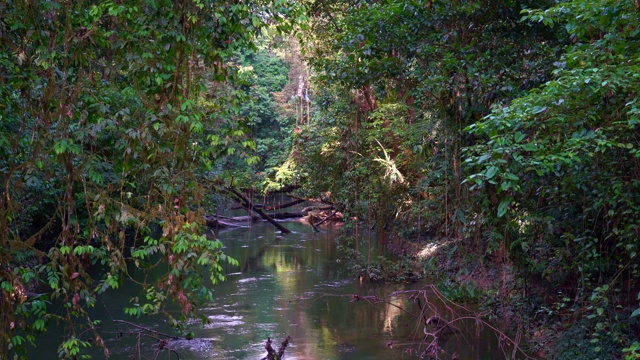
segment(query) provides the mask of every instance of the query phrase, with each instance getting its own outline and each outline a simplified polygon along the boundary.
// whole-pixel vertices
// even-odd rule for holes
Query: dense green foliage
[[[203,237],[202,214],[210,209],[212,189],[220,184],[275,189],[283,185],[301,185],[304,193],[333,201],[355,227],[374,228],[391,248],[411,254],[428,242],[431,249],[446,249],[446,262],[431,268],[459,276],[442,284],[461,299],[479,299],[483,290],[488,304],[509,304],[522,314],[513,324],[530,336],[541,326],[564,328],[580,320],[554,349],[595,358],[637,357],[640,343],[630,338],[638,311],[638,230],[640,223],[639,105],[640,89],[640,16],[638,1],[441,1],[421,0],[220,2],[197,0],[173,1],[10,1],[0,4],[0,252],[2,353],[22,354],[36,331],[45,331],[49,322],[57,318],[69,324],[59,356],[74,357],[88,343],[77,335],[87,329],[101,346],[100,335],[86,309],[94,305],[99,294],[127,282],[131,265],[157,275],[139,280],[141,294],[125,312],[132,316],[163,312],[171,300],[181,306],[184,318],[193,312],[197,299],[213,300],[207,284],[223,279],[221,243]],[[356,241],[347,251],[360,275],[377,281],[391,273],[400,282],[419,277],[406,257],[399,264],[361,254]],[[456,283],[473,272],[499,274],[491,288]],[[280,34],[300,26],[300,47]],[[64,304],[60,313],[49,310],[52,301]],[[496,306],[496,314],[513,314]]]
[[[334,9],[330,20],[318,19],[315,30],[318,37],[324,36],[320,45],[314,44],[310,59],[318,74],[319,90],[317,104],[322,113],[317,114],[319,133],[311,137],[318,144],[309,155],[330,168],[319,168],[311,183],[317,186],[328,186],[315,181],[341,178],[331,185],[336,196],[343,191],[342,201],[358,202],[350,188],[354,183],[364,201],[384,204],[378,220],[408,211],[419,212],[435,207],[441,212],[456,214],[453,219],[432,218],[434,228],[446,227],[449,234],[460,224],[465,207],[461,183],[464,179],[459,162],[460,149],[471,141],[461,130],[489,113],[491,106],[502,103],[543,81],[553,61],[555,39],[552,31],[541,25],[532,26],[520,22],[520,11],[525,4],[502,2],[459,4],[448,2],[415,2],[394,1],[373,3],[366,7],[342,5],[339,13]],[[427,201],[409,209],[402,205],[417,203],[421,198]],[[335,157],[323,163],[320,158]],[[326,178],[325,173],[340,175]]]
[[[544,11],[530,10],[524,19],[563,26],[573,42],[556,64],[552,80],[516,100],[507,108],[495,110],[489,117],[470,127],[471,132],[488,140],[469,149],[471,155],[467,160],[475,172],[470,177],[476,188],[494,188],[497,199],[496,216],[504,219],[504,225],[490,229],[501,231],[501,240],[508,248],[511,257],[527,276],[542,280],[546,288],[558,290],[560,296],[571,298],[599,319],[591,336],[596,350],[604,350],[598,344],[612,338],[622,344],[628,340],[624,331],[618,332],[611,326],[627,316],[614,313],[616,308],[628,309],[635,304],[638,274],[638,230],[640,223],[640,165],[638,152],[639,128],[638,112],[640,31],[637,3],[610,1],[593,2],[575,1]],[[596,352],[593,357],[604,356],[605,352]]]
[[[620,325],[637,306],[639,173],[638,163],[638,3],[630,1],[567,1],[563,2],[487,1],[460,2],[395,0],[360,3],[316,1],[310,7],[314,16],[307,46],[307,57],[315,72],[315,114],[300,165],[306,172],[309,191],[330,192],[349,214],[376,224],[377,232],[392,229],[409,239],[450,245],[449,255],[457,259],[444,270],[467,274],[491,263],[503,268],[503,282],[493,285],[503,302],[511,301],[533,321],[514,324],[534,333],[534,325],[573,321],[575,316],[597,319],[582,350],[588,358],[619,356],[622,348],[629,345],[628,328]],[[598,344],[605,338],[614,340],[616,351],[607,350]]]
[[[207,197],[226,157],[241,149],[255,149],[243,113],[242,73],[232,62],[239,50],[251,49],[262,28],[272,25],[285,32],[296,19],[294,4],[284,1],[245,2],[190,1],[5,1],[0,4],[0,180],[3,188],[0,203],[0,310],[1,316],[0,357],[24,353],[36,332],[46,331],[50,321],[63,320],[66,340],[60,347],[59,356],[77,358],[92,337],[96,346],[105,347],[100,332],[86,310],[96,305],[98,294],[117,288],[130,278],[131,266],[154,276],[133,279],[140,287],[140,294],[124,312],[134,316],[163,312],[169,302],[181,306],[183,318],[193,313],[199,300],[214,300],[207,284],[222,279],[221,264],[229,260],[221,251],[222,243],[205,237],[201,216],[207,208]],[[246,161],[256,161],[247,152]]]
[[[470,127],[471,132],[489,140],[470,149],[474,155],[466,160],[482,169],[469,178],[478,186],[494,186],[498,200],[497,217],[505,217],[516,226],[510,229],[512,255],[527,263],[528,267],[551,279],[553,286],[562,286],[565,280],[575,280],[580,271],[585,276],[581,279],[597,285],[608,284],[619,270],[638,271],[632,261],[639,251],[637,240],[640,171],[637,153],[638,135],[638,59],[633,58],[639,49],[636,9],[633,4],[609,4],[593,13],[580,8],[586,4],[577,3],[543,13],[532,11],[528,17],[552,23],[566,19],[566,27],[575,43],[558,62],[551,81],[513,102],[509,107],[494,111],[491,116]],[[528,256],[530,251],[545,251],[541,258]]]
[[[242,105],[241,115],[245,118],[252,138],[256,144],[255,153],[259,160],[250,173],[262,173],[280,165],[285,161],[291,148],[290,144],[293,118],[283,109],[285,103],[282,94],[289,81],[289,69],[285,59],[277,55],[278,49],[277,39],[273,39],[269,41],[271,48],[263,45],[255,52],[245,52],[239,56],[238,62],[245,68],[249,75],[248,81],[242,86],[242,90],[246,92],[245,101]],[[263,42],[267,42],[267,38],[263,38]]]

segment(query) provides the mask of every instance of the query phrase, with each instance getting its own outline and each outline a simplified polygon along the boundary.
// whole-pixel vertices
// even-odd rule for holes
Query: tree
[[[415,228],[416,218],[431,208],[433,216],[429,224],[444,235],[459,237],[471,202],[462,183],[465,177],[461,164],[461,148],[474,142],[474,138],[465,134],[462,129],[490,113],[492,107],[508,103],[513,98],[546,81],[560,43],[555,31],[540,24],[520,23],[520,11],[530,3],[507,1],[456,2],[400,1],[371,1],[366,4],[318,1],[309,7],[316,13],[312,26],[315,38],[308,52],[309,60],[315,71],[318,93],[317,133],[313,135],[307,158],[314,162],[310,183],[323,185],[334,194],[345,194],[344,203],[354,196],[353,185],[380,184],[363,193],[387,194],[380,212],[390,217],[395,213],[406,219],[406,226]],[[386,177],[391,165],[407,180],[405,184],[390,191]]]
[[[207,283],[222,280],[221,264],[229,260],[221,251],[221,242],[204,237],[201,216],[206,206],[204,199],[217,172],[220,155],[233,153],[236,146],[250,146],[239,111],[241,98],[232,86],[238,78],[238,70],[227,62],[240,49],[254,46],[255,36],[269,23],[286,32],[300,14],[295,5],[286,1],[253,2],[179,1],[11,1],[0,3],[0,171],[3,191],[0,201],[0,307],[2,315],[1,354],[25,354],[26,344],[34,341],[33,332],[44,331],[53,319],[66,321],[66,341],[61,345],[60,356],[75,358],[88,343],[80,334],[96,338],[95,345],[105,347],[100,333],[87,312],[101,292],[118,288],[129,276],[128,265],[149,271],[163,263],[167,270],[157,278],[139,283],[143,301],[125,311],[132,315],[159,313],[168,301],[178,302],[183,311],[183,318],[195,312],[194,302],[213,299]],[[48,306],[53,299],[66,305],[62,313],[52,313]],[[44,295],[32,296],[33,286],[44,287]],[[91,276],[90,268],[101,268],[99,277]],[[156,227],[162,236],[151,236]]]
[[[530,278],[542,280],[545,289],[564,289],[558,294],[557,303],[575,301],[573,308],[585,310],[598,319],[592,335],[594,353],[605,354],[605,340],[610,339],[616,343],[615,354],[628,339],[616,324],[616,308],[628,309],[635,299],[638,265],[637,229],[640,224],[639,198],[638,107],[639,89],[637,55],[639,51],[638,4],[630,1],[574,1],[564,2],[546,10],[526,10],[524,21],[563,27],[572,43],[556,63],[551,80],[513,101],[509,106],[497,108],[485,119],[469,127],[470,132],[484,140],[469,148],[467,162],[474,170],[468,179],[478,191],[490,193],[497,198],[487,217],[504,219],[503,225],[494,230],[505,235],[510,255]]]

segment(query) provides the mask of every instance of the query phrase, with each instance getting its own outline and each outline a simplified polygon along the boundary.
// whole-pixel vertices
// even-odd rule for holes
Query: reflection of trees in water
[[[304,296],[317,284],[325,280],[331,281],[339,277],[338,264],[332,261],[335,256],[335,242],[330,231],[318,234],[306,233],[306,229],[300,229],[298,223],[288,223],[287,227],[299,232],[280,237],[269,229],[267,224],[261,224],[238,237],[236,231],[224,232],[228,239],[220,239],[229,247],[224,251],[239,260],[241,273],[253,280],[245,283],[243,289],[234,289],[243,293],[241,302],[249,302],[251,311],[244,316],[246,336],[259,336],[264,333],[270,335],[274,343],[273,347],[288,335],[291,336],[292,347],[287,350],[287,356],[298,359],[339,358],[336,343],[330,322],[323,319],[325,315],[319,312],[309,312],[310,304],[318,302],[314,295]],[[260,346],[262,352],[265,344],[263,339]],[[263,351],[260,357],[265,356]],[[264,324],[266,328],[260,329]]]
[[[246,248],[245,254],[243,261],[241,261],[241,273],[247,273],[251,271],[251,270],[255,270],[262,269],[262,257],[264,253],[265,253],[267,249],[267,245],[263,245],[259,247],[257,254],[252,254],[255,250],[249,247]]]
[[[407,307],[406,301],[407,303],[406,297],[390,297],[389,303],[385,303],[384,320],[384,325],[381,332],[392,335],[394,334],[394,330],[401,325],[403,313],[401,309]]]
[[[513,339],[486,319],[487,313],[476,312],[465,306],[452,301],[445,296],[433,285],[428,285],[418,290],[398,290],[393,292],[385,297],[374,295],[361,296],[357,295],[351,295],[351,302],[365,302],[371,306],[377,307],[384,303],[384,311],[385,319],[382,328],[382,332],[391,334],[402,327],[402,322],[406,325],[412,324],[412,330],[410,334],[404,334],[409,342],[399,343],[388,342],[386,346],[390,348],[395,346],[406,347],[408,352],[414,353],[422,358],[437,359],[458,359],[464,347],[456,347],[460,342],[447,346],[448,342],[455,337],[468,345],[473,343],[472,339],[479,339],[482,332],[485,338],[489,335],[493,335],[498,342],[498,346],[505,357],[515,359],[517,355],[528,357],[519,345],[520,337],[519,331]]]
[[[494,358],[507,348],[506,343],[511,340],[494,331],[483,316],[449,301],[433,287],[429,286],[414,290],[418,284],[404,284],[393,287],[379,284],[360,284],[345,277],[336,259],[334,239],[324,234],[298,236],[293,225],[294,233],[280,238],[269,230],[260,232],[251,231],[251,237],[222,239],[230,248],[224,250],[240,261],[244,279],[238,285],[230,284],[232,306],[225,311],[240,311],[244,324],[241,332],[233,331],[224,341],[240,346],[252,343],[252,349],[260,353],[257,359],[264,356],[264,340],[270,335],[276,345],[290,334],[292,346],[287,349],[287,357],[299,359],[358,359],[384,356],[390,358],[404,356],[408,353],[423,357],[436,356],[442,359],[463,358]],[[483,329],[479,337],[475,332],[479,329]],[[355,292],[364,295],[351,295]]]

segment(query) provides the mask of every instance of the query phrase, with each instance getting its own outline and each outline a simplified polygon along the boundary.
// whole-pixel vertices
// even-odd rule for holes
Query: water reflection
[[[348,359],[352,360],[377,359],[416,359],[416,354],[409,351],[422,346],[423,330],[415,321],[415,304],[407,295],[388,297],[391,292],[419,288],[420,284],[389,286],[362,284],[351,279],[339,262],[335,241],[338,230],[330,227],[323,233],[314,233],[310,227],[290,221],[287,225],[294,233],[282,237],[268,224],[257,224],[252,227],[223,232],[217,235],[225,245],[225,253],[239,261],[239,267],[226,266],[227,281],[213,286],[216,302],[199,309],[210,323],[204,324],[194,319],[187,328],[195,334],[195,340],[171,341],[170,346],[185,360],[220,359],[260,359],[266,355],[264,345],[268,336],[274,340],[274,349],[290,334],[292,341],[286,353],[286,359]],[[499,359],[504,357],[493,334],[485,331],[482,336],[455,336],[446,343],[443,355],[456,353],[460,359]],[[136,336],[125,334],[106,339],[113,359],[152,358],[156,345],[155,341],[141,338],[139,348]],[[125,287],[116,294],[105,294],[104,300],[113,314],[121,314],[131,295]],[[162,317],[148,317],[136,321],[144,326],[172,333]],[[108,325],[110,317],[104,313],[97,315]],[[386,301],[373,301],[366,296],[374,296]],[[364,300],[354,301],[353,294],[357,294]],[[180,312],[176,307],[174,316]]]
[[[265,355],[264,342],[269,336],[277,343],[290,334],[293,340],[287,352],[287,359],[346,359],[417,358],[410,350],[425,347],[423,329],[415,323],[417,308],[408,295],[388,296],[392,292],[420,288],[420,284],[393,286],[362,284],[351,279],[338,261],[335,240],[337,229],[328,228],[326,233],[316,234],[308,227],[295,223],[287,223],[295,233],[281,237],[267,224],[220,234],[220,238],[226,246],[226,252],[240,261],[241,272],[233,272],[228,281],[215,288],[219,295],[216,305],[204,310],[215,325],[195,329],[198,337],[221,338],[214,346],[227,359],[260,359]],[[456,335],[443,344],[442,357],[456,353],[460,359],[483,359],[504,358],[503,352],[494,352],[497,342],[490,332],[484,332],[480,338],[464,334]],[[353,301],[352,294],[357,294],[361,297],[374,296],[385,301]],[[183,358],[199,359],[212,358],[198,351],[192,351]]]

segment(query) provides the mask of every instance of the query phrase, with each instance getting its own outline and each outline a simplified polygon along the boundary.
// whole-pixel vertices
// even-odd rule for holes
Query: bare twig
[[[125,324],[139,329],[152,334],[156,334],[170,339],[179,339],[179,337],[171,335],[161,332],[145,327],[126,321],[125,320],[113,319],[113,322]]]
[[[504,341],[513,346],[511,357],[515,359],[516,355],[520,354],[527,359],[533,359],[520,347],[521,335],[520,328],[517,332],[515,338],[509,336],[495,326],[483,319],[489,312],[477,313],[460,304],[457,303],[448,298],[437,289],[435,285],[429,285],[424,288],[419,290],[406,290],[393,292],[387,296],[395,296],[406,295],[418,305],[419,313],[414,313],[388,300],[386,300],[374,295],[367,296],[355,295],[336,295],[339,296],[350,296],[350,302],[356,302],[365,301],[371,304],[383,303],[394,307],[408,314],[417,320],[423,325],[424,345],[430,336],[432,338],[425,349],[421,354],[426,355],[433,355],[442,350],[438,343],[439,338],[447,334],[459,331],[457,324],[471,320],[479,326],[485,326],[491,330],[501,342]],[[444,304],[452,316],[452,320],[447,320],[438,314],[438,310],[433,302],[429,301],[429,296],[437,298],[440,303]],[[428,331],[427,326],[435,326],[434,331]],[[434,314],[427,318],[427,310]],[[420,298],[425,299],[423,303]]]
[[[521,338],[518,332],[515,340],[508,336],[502,331],[488,322],[481,318],[487,314],[478,314],[455,302],[449,299],[445,296],[433,285],[429,285],[430,293],[434,295],[451,310],[455,317],[451,320],[441,326],[437,325],[436,331],[429,333],[425,332],[426,335],[431,335],[437,337],[438,333],[447,328],[451,329],[454,328],[453,324],[467,320],[472,320],[481,325],[490,328],[499,339],[504,339],[514,347],[513,354],[520,352],[526,359],[531,359],[519,345]],[[409,290],[391,293],[393,294],[404,293],[421,293],[426,300],[426,289],[420,290]],[[466,313],[475,314],[472,316],[465,316],[458,314],[453,307],[464,310]],[[427,319],[424,323],[428,323],[430,319]]]

